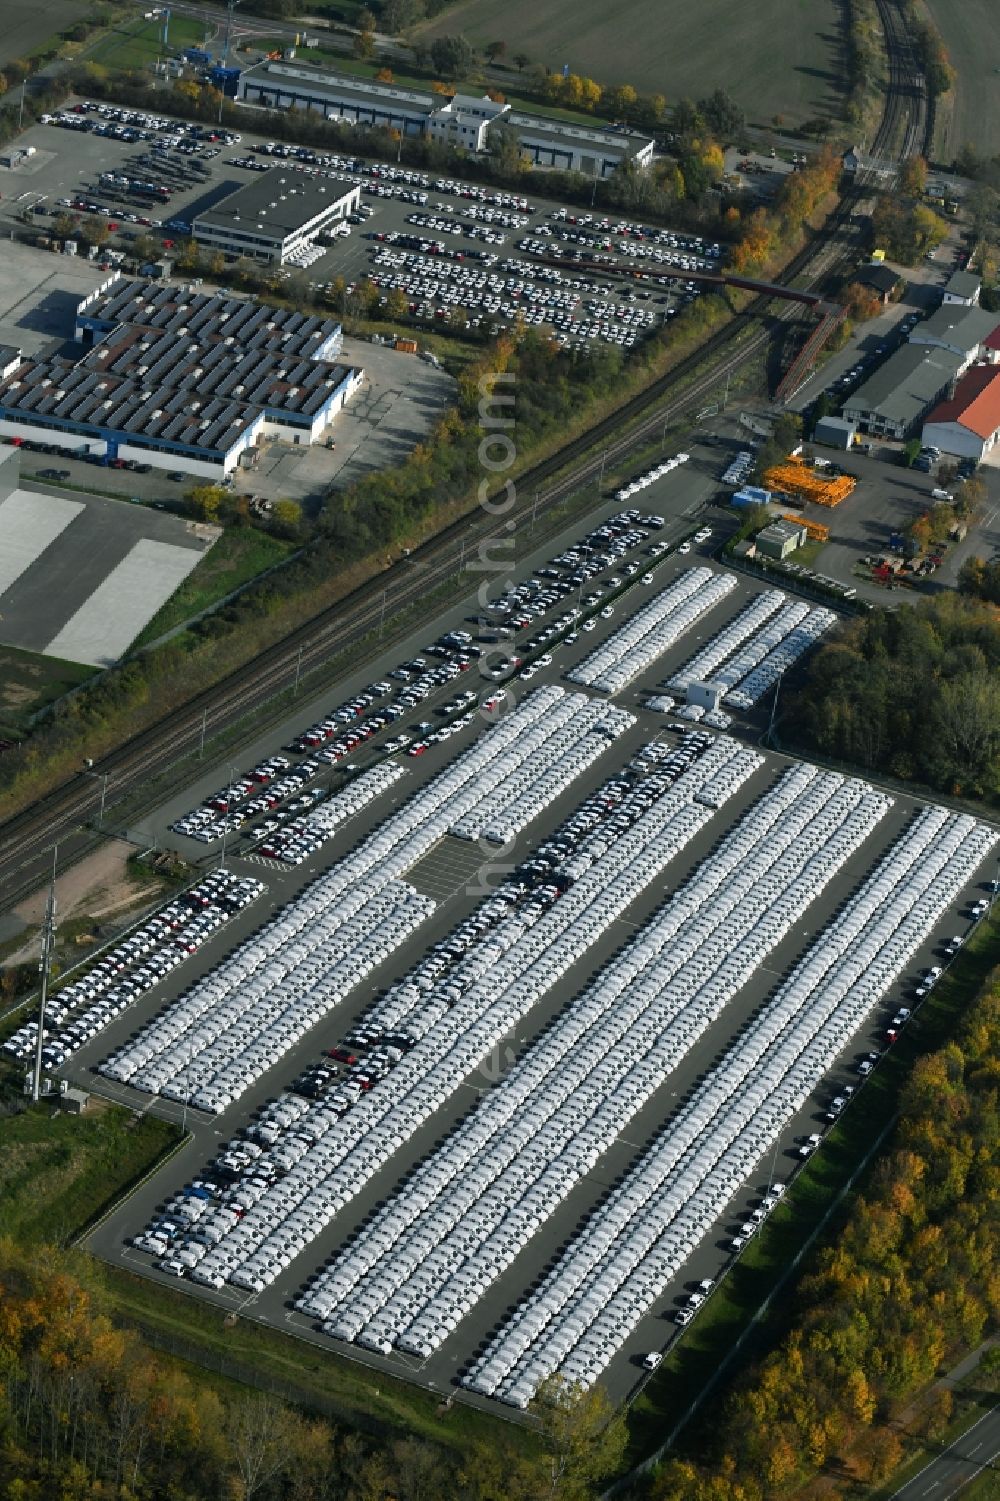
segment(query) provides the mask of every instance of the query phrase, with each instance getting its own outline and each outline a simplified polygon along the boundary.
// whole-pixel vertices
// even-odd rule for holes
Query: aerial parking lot
[[[656,330],[701,289],[689,273],[715,270],[723,259],[721,246],[701,237],[574,209],[546,200],[469,184],[383,163],[267,141],[253,133],[254,112],[247,112],[247,130],[215,132],[210,128],[81,100],[25,134],[23,142],[36,153],[8,175],[0,216],[17,219],[30,207],[41,230],[49,230],[56,215],[103,216],[112,227],[111,256],[124,252],[140,234],[153,234],[168,255],[189,238],[193,220],[264,169],[362,183],[362,209],[323,241],[303,248],[285,268],[286,277],[306,277],[315,291],[343,276],[350,290],[365,278],[372,277],[387,308],[391,292],[403,292],[412,318],[429,326],[456,318],[469,329],[492,329],[516,320],[549,325],[560,342],[580,350],[604,341],[627,348]],[[639,269],[649,278],[640,288],[621,281]]]
[[[376,681],[286,726],[283,750],[268,749],[201,805],[180,794],[169,814],[193,849],[229,840],[227,859],[126,955],[106,954],[96,978],[83,975],[46,1044],[48,1062],[88,1089],[186,1122],[188,1145],[90,1236],[96,1254],[435,1389],[518,1411],[553,1371],[624,1397],[688,1323],[780,1199],[983,912],[982,873],[997,835],[984,824],[761,749],[760,711],[779,672],[815,641],[794,601],[719,566],[704,533],[688,554],[646,499],[560,541],[482,609],[469,600],[376,668]],[[721,681],[711,709],[688,690],[708,674]]]

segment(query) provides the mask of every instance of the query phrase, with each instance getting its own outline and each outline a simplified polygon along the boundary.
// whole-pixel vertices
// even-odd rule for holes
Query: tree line
[[[1000,972],[996,972],[959,1027],[955,1040],[918,1059],[902,1092],[900,1114],[890,1151],[879,1158],[831,1244],[820,1252],[795,1291],[790,1330],[780,1345],[732,1393],[705,1433],[699,1457],[667,1461],[643,1494],[651,1501],[771,1501],[804,1485],[836,1460],[836,1472],[873,1485],[884,1482],[904,1457],[899,1418],[907,1413],[906,1430],[920,1441],[940,1440],[953,1413],[952,1391],[939,1388],[924,1398],[940,1369],[977,1346],[1000,1320],[1000,1227],[995,1210],[1000,1186]]]
[[[784,720],[805,750],[954,795],[997,801],[1000,790],[1000,621],[990,605],[949,592],[896,612],[877,611],[841,626],[810,659],[797,686],[786,694]]]
[[[403,1415],[394,1430],[381,1434],[336,1425],[258,1390],[215,1382],[146,1344],[139,1333],[121,1323],[99,1267],[80,1255],[44,1245],[26,1248],[6,1238],[0,1241],[0,1492],[7,1501],[389,1501],[541,1501],[584,1501],[622,1459],[625,1426],[601,1390],[585,1397],[550,1382],[540,1401],[537,1431],[514,1433],[498,1423],[487,1439],[463,1436],[461,1419],[450,1443],[409,1432]]]

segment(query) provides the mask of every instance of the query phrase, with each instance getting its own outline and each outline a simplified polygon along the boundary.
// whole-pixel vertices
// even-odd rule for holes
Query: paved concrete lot
[[[121,656],[155,612],[173,593],[199,560],[201,553],[194,548],[142,538],[105,578],[50,642],[46,653],[68,660],[96,666],[110,666]]]
[[[193,1135],[183,1151],[90,1236],[90,1248],[105,1258],[158,1278],[147,1257],[124,1244],[177,1187],[198,1175],[250,1114],[279,1093],[303,1067],[343,1037],[377,991],[413,964],[482,899],[480,860],[496,859],[467,846],[465,860],[456,859],[455,841],[445,839],[411,871],[416,886],[438,899],[438,909],[416,934],[219,1119],[148,1096],[93,1074],[94,1067],[183,988],[205,972],[314,876],[346,853],[479,731],[473,725],[456,738],[453,751],[435,745],[425,757],[403,760],[407,776],[344,827],[319,855],[291,871],[239,854],[231,864],[267,881],[267,896],[228,925],[164,985],[153,991],[72,1060],[65,1070],[75,1081],[133,1105],[185,1121]],[[918,803],[898,797],[891,811],[733,1001],[663,1083],[608,1153],[576,1188],[443,1347],[425,1364],[403,1355],[372,1356],[351,1346],[350,1356],[443,1392],[577,1226],[713,1064],[895,837],[907,826]],[[789,762],[769,754],[764,765],[668,868],[665,880],[655,881],[500,1046],[467,1077],[464,1084],[272,1286],[255,1298],[230,1287],[206,1297],[216,1304],[295,1333],[332,1352],[337,1347],[291,1307],[304,1279],[337,1250],[480,1097],[502,1079],[511,1065],[591,977],[712,851],[723,832],[769,788]],[[790,1179],[798,1161],[796,1137],[824,1126],[821,1104],[854,1074],[855,1051],[872,1047],[883,1026],[876,1021],[846,1051],[817,1098],[809,1102],[774,1152],[690,1259],[681,1282],[654,1305],[608,1368],[604,1379],[615,1399],[626,1396],[640,1376],[639,1357],[676,1336],[670,1317],[688,1280],[722,1274],[732,1261],[723,1241],[770,1178]],[[637,723],[519,836],[505,860],[515,864],[614,770],[652,738],[674,738],[664,718],[641,710],[643,692],[669,675],[739,611],[759,586],[740,577],[737,588],[615,700],[637,714]],[[554,681],[651,595],[649,588],[637,582],[609,620],[571,646],[557,647],[553,664],[535,682]],[[143,831],[162,836],[165,822],[193,803],[200,786],[171,801]],[[413,639],[424,643],[473,611],[469,598]],[[662,588],[679,569],[699,560],[695,554],[685,559],[671,557],[657,570],[656,585]],[[367,682],[414,649],[405,645],[365,671]],[[243,764],[289,735],[290,726],[255,746]],[[697,502],[678,481],[674,504],[680,513]],[[206,792],[226,778],[217,766],[203,781]],[[309,723],[315,706],[304,705],[294,725]],[[746,721],[736,732],[757,739],[755,723]],[[931,945],[911,966],[931,961]],[[648,508],[669,510],[650,493]],[[544,548],[546,558],[558,551],[561,540]],[[674,517],[674,533],[690,524]],[[427,715],[430,700],[412,715]],[[531,691],[515,679],[514,690]]]
[[[35,354],[63,343],[72,337],[75,310],[80,300],[108,278],[108,273],[77,257],[57,255],[8,240],[0,260],[0,341],[20,348],[27,354]],[[11,186],[0,183],[4,217],[16,218],[18,192],[11,201]]]
[[[0,638],[3,644],[101,667],[117,659],[214,541],[219,529],[188,522],[142,507],[99,497],[71,497],[33,490],[21,490],[19,509],[29,516],[28,531],[34,553],[0,594]],[[5,507],[0,510],[0,556],[5,556]]]
[[[0,505],[0,601],[15,582],[48,548],[84,507],[82,502],[54,497],[43,497],[35,493],[18,489],[13,491]]]

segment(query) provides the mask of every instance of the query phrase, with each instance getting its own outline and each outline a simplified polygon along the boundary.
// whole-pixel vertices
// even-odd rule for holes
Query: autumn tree
[[[605,1389],[598,1385],[586,1391],[568,1385],[557,1376],[549,1378],[539,1389],[537,1399],[541,1429],[541,1443],[546,1462],[545,1483],[538,1496],[556,1497],[583,1501],[592,1494],[592,1486],[617,1468],[624,1454],[627,1432],[623,1415],[615,1409]]]
[[[500,39],[489,43],[484,50],[485,55],[489,62],[494,63],[498,62],[506,53],[506,43]]]
[[[369,60],[375,54],[375,39],[373,30],[360,30],[355,35],[353,45],[354,56],[362,60]]]
[[[898,183],[900,191],[905,195],[915,198],[922,197],[926,189],[928,170],[927,163],[924,157],[920,155],[915,155],[907,158],[902,162],[899,171]]]
[[[106,244],[111,236],[106,219],[96,215],[89,215],[83,221],[80,227],[81,238],[89,245],[102,246]]]
[[[227,499],[227,492],[222,486],[210,484],[192,486],[185,496],[186,504],[193,515],[199,520],[213,524],[218,522],[221,508]]]
[[[605,102],[613,116],[628,119],[634,111],[638,98],[637,90],[630,84],[621,84],[605,91]]]
[[[380,83],[392,85],[393,81],[393,73],[391,67],[385,66],[377,71],[374,76],[375,81]]]

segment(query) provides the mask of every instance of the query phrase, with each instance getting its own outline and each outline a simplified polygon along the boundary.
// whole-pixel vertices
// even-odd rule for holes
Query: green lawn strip
[[[9,1235],[20,1244],[31,1242],[65,1243],[96,1218],[135,1181],[146,1173],[176,1141],[177,1128],[148,1115],[137,1120],[119,1106],[83,1117],[49,1114],[49,1105],[0,1119],[0,1234]]]
[[[170,598],[148,623],[132,645],[133,650],[156,640],[175,627],[181,625],[288,556],[294,548],[293,543],[278,539],[251,527],[231,527],[226,529]]]
[[[227,1328],[222,1310],[112,1267],[105,1274],[120,1319],[149,1334],[154,1343],[194,1362],[250,1382],[289,1384],[296,1389],[296,1400],[336,1412],[352,1426],[394,1435],[413,1434],[462,1452],[472,1444],[492,1442],[499,1430],[495,1417],[457,1401],[446,1413],[438,1411],[444,1394],[432,1394],[297,1339],[272,1328],[243,1318]],[[530,1430],[513,1424],[504,1426],[509,1439],[529,1453],[535,1445]]]
[[[124,71],[146,67],[158,59],[175,55],[187,47],[204,47],[206,26],[204,22],[193,18],[172,14],[169,21],[168,40],[165,47],[162,38],[163,19],[148,21],[125,21],[104,33],[81,53],[81,59],[115,70]]]
[[[842,1117],[829,1132],[820,1151],[799,1172],[785,1199],[769,1218],[766,1227],[751,1242],[631,1409],[628,1465],[635,1464],[659,1444],[719,1366],[865,1154],[896,1112],[899,1092],[916,1057],[939,1048],[954,1031],[956,1021],[1000,958],[1000,927],[995,919],[984,920]],[[727,1388],[747,1366],[774,1347],[792,1325],[795,1289],[786,1285],[746,1340],[724,1375]],[[679,1436],[678,1450],[697,1453],[708,1437],[720,1399],[719,1390]],[[828,1243],[849,1211],[852,1195],[847,1195],[841,1213],[834,1216],[823,1238]],[[757,1176],[762,1182],[768,1175],[768,1165],[762,1162]],[[864,1176],[854,1192],[864,1191]]]

